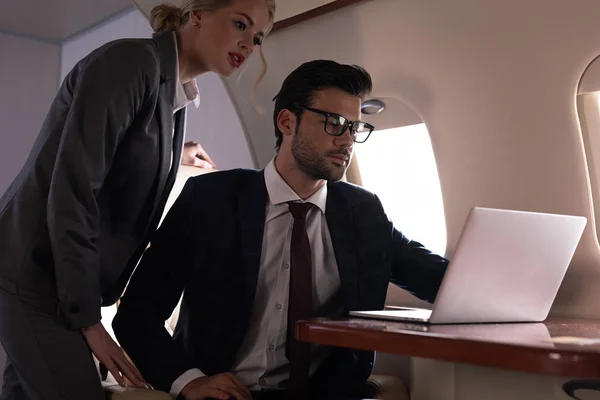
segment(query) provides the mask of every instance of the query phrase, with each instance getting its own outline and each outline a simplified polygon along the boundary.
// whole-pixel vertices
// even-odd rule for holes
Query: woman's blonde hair
[[[233,0],[183,0],[181,8],[170,4],[161,4],[152,8],[150,18],[150,23],[155,33],[156,34],[164,32],[168,30],[178,30],[189,21],[189,13],[195,11],[205,11],[209,12],[218,10],[230,6]],[[276,8],[275,0],[265,0],[266,6],[269,13],[270,23],[265,35],[271,30],[274,20],[274,16]]]
[[[230,6],[233,0],[183,0],[181,8],[170,4],[161,4],[155,7],[151,10],[150,23],[153,29],[156,34],[164,32],[168,30],[178,30],[189,21],[189,13],[195,11],[205,11],[209,12],[218,10]],[[271,30],[274,20],[275,8],[276,10],[275,0],[264,0],[269,13],[270,24],[265,35]]]
[[[178,30],[189,22],[189,13],[195,11],[205,11],[209,12],[214,11],[230,6],[234,0],[183,0],[181,8],[170,4],[161,4],[151,9],[150,22],[155,34],[159,34],[171,30]],[[269,15],[269,25],[264,33],[265,37],[271,31],[274,21],[276,7],[275,0],[265,0],[266,5]],[[256,81],[252,93],[252,98],[254,102],[255,90],[266,74],[267,70],[267,63],[261,45],[259,52],[263,68]]]

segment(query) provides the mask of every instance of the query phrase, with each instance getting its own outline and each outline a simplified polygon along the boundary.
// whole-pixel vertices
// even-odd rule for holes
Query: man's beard
[[[343,154],[350,158],[350,150],[346,148],[341,148],[335,151],[331,151],[323,155],[319,154],[312,142],[300,133],[297,126],[294,138],[292,140],[291,150],[296,163],[300,170],[308,176],[316,180],[338,181],[344,176],[347,166],[337,165],[326,159],[327,156],[337,154]]]

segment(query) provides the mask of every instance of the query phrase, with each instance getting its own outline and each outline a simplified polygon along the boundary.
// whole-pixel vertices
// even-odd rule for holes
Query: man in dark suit
[[[296,321],[314,316],[339,316],[351,310],[383,309],[389,281],[400,286],[433,303],[448,262],[402,235],[389,221],[377,196],[361,188],[341,181],[352,155],[354,145],[367,139],[374,127],[360,121],[360,102],[370,93],[372,84],[369,74],[359,67],[321,60],[303,64],[286,78],[276,99],[274,115],[278,153],[264,170],[231,170],[189,179],[137,269],[122,300],[113,325],[118,340],[153,387],[192,400],[205,398],[282,399],[286,388],[308,391],[307,398],[334,398],[358,396],[375,360],[373,352],[315,346],[310,351],[291,336]],[[164,327],[164,323],[184,293],[178,323],[172,338]],[[303,372],[309,370],[310,379],[302,381]]]

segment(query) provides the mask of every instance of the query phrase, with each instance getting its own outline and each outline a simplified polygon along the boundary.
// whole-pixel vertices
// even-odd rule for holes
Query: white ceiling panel
[[[131,0],[1,0],[0,5],[0,32],[40,39],[46,41],[60,42],[109,18],[132,7]]]

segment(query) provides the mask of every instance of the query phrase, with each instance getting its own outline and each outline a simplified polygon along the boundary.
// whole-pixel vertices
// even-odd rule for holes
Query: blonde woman
[[[127,39],[111,42],[97,49],[79,62],[65,79],[51,107],[26,164],[0,200],[0,339],[8,357],[1,399],[100,400],[104,397],[92,353],[107,367],[122,386],[128,378],[135,386],[145,387],[144,379],[101,325],[100,306],[113,304],[120,296],[140,256],[155,230],[174,180],[183,151],[185,106],[197,98],[196,77],[210,71],[227,77],[244,64],[271,29],[275,10],[274,0],[185,0],[181,8],[160,5],[152,11],[152,25],[156,33],[152,39]],[[198,147],[192,145],[187,156],[191,165]]]

